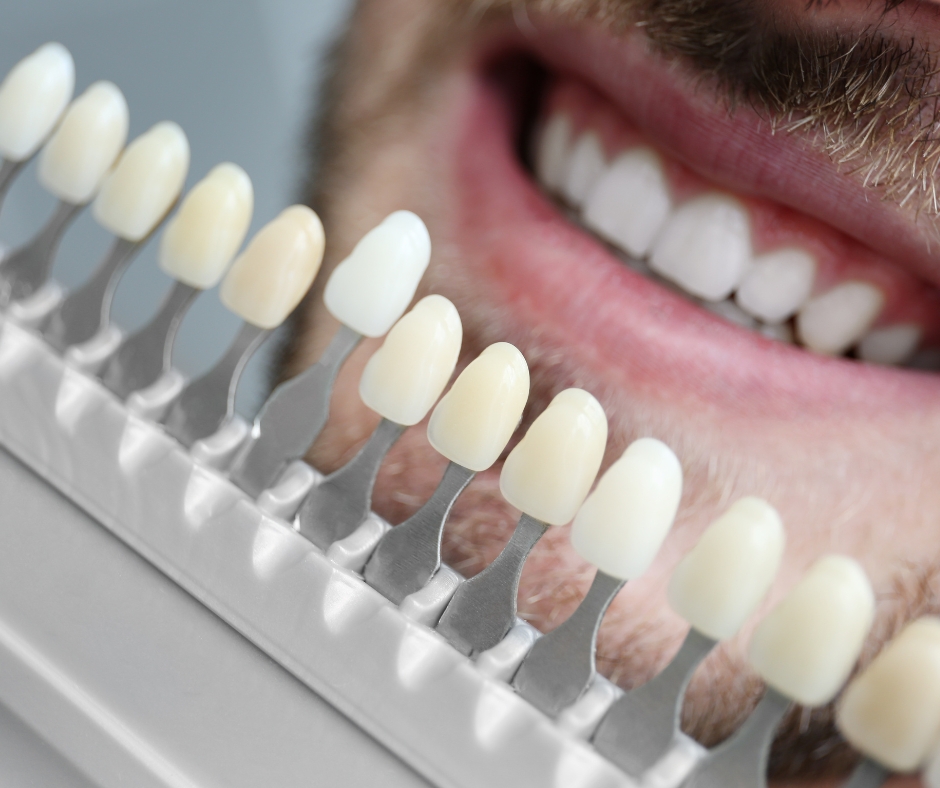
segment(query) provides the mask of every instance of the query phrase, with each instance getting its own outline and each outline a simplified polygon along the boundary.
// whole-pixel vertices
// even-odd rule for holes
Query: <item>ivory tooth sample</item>
[[[286,209],[257,233],[226,274],[221,287],[221,300],[227,308],[243,319],[244,323],[226,352],[213,368],[188,384],[168,411],[163,421],[168,432],[186,446],[213,434],[233,415],[235,394],[241,374],[251,356],[272,331],[284,321],[305,295],[319,270],[324,250],[324,232],[319,217],[305,205],[295,205]],[[189,272],[195,282],[207,281],[211,266]],[[176,275],[180,273],[179,259],[168,254],[167,261]]]
[[[572,520],[587,495],[602,460],[607,438],[607,420],[602,408],[593,396],[581,389],[568,389],[559,393],[533,423],[525,435],[505,460],[500,479],[500,488],[507,501],[523,513],[507,546],[493,563],[476,576],[462,584],[445,610],[437,629],[461,652],[471,655],[496,645],[515,623],[518,586],[524,562],[532,548],[550,525],[564,525]]]
[[[539,639],[523,662],[513,681],[513,686],[530,702],[549,716],[555,717],[584,693],[595,677],[595,654],[597,631],[609,605],[625,583],[644,574],[653,561],[675,518],[682,492],[682,471],[679,461],[666,445],[652,438],[643,438],[631,444],[620,459],[609,468],[577,513],[571,531],[572,544],[581,557],[598,568],[590,589],[575,612],[555,630]]]
[[[49,318],[43,332],[50,344],[61,350],[87,341],[109,325],[112,298],[123,272],[176,202],[185,180],[189,164],[189,145],[183,130],[173,122],[160,122],[130,143],[101,185],[93,206],[93,214],[98,223],[117,237],[111,248],[87,282],[67,296]]]
[[[161,239],[159,258],[161,268],[176,280],[152,321],[125,340],[103,371],[102,380],[107,387],[122,398],[155,382],[170,369],[174,339],[178,328],[193,301],[200,292],[218,284],[245,238],[253,211],[253,188],[249,176],[236,164],[224,163],[217,166],[189,192],[167,226]]]
[[[124,96],[114,84],[102,81],[95,83],[69,105],[61,122],[40,153],[38,176],[42,186],[60,200],[58,207],[44,227],[27,243],[4,257],[0,266],[0,276],[4,283],[4,300],[18,300],[28,297],[42,286],[48,279],[61,238],[71,222],[96,193],[125,144],[128,130],[128,109]]]
[[[671,750],[679,735],[681,710],[686,688],[696,668],[718,641],[733,637],[765,597],[778,571],[785,544],[784,528],[777,512],[762,499],[747,497],[736,502],[706,530],[696,545],[677,566],[669,584],[669,603],[692,626],[680,650],[665,669],[650,681],[628,692],[613,705],[599,725],[593,740],[596,748],[631,776],[639,778]]]
[[[730,738],[710,752],[698,765],[682,788],[726,788],[730,785],[766,786],[766,767],[771,740],[779,723],[793,701],[809,707],[824,705],[833,699],[847,678],[859,655],[871,625],[874,611],[874,596],[865,573],[855,561],[844,556],[830,555],[818,560],[791,591],[757,627],[750,643],[749,661],[768,686],[763,699],[742,727]]]
[[[441,542],[444,526],[453,503],[476,474],[492,466],[501,454],[520,421],[529,394],[529,372],[524,357],[512,344],[496,343],[487,348],[466,367],[432,412],[428,428],[429,443],[451,462],[434,494],[412,517],[386,533],[364,569],[367,582],[396,604],[425,585],[441,565]]]
[[[327,308],[342,325],[319,361],[299,375],[277,387],[265,404],[255,421],[250,439],[233,464],[231,475],[232,481],[254,497],[273,484],[287,463],[303,456],[319,434],[327,420],[331,390],[339,368],[363,336],[382,337],[402,315],[413,297],[430,260],[431,244],[427,229],[419,217],[409,211],[396,211],[361,239],[349,256],[338,265],[329,278],[324,297]]]
[[[311,491],[299,510],[299,531],[323,550],[354,532],[368,516],[375,479],[384,457],[406,427],[416,424],[424,418],[441,394],[455,368],[462,340],[462,325],[455,306],[443,296],[433,295],[424,298],[392,327],[383,344],[369,360],[360,381],[359,390],[362,402],[382,416],[382,420],[362,450],[347,464],[327,477]]]

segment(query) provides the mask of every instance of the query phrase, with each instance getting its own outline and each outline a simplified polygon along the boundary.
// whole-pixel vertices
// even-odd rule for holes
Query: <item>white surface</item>
[[[838,355],[848,350],[866,334],[881,312],[885,299],[881,291],[870,283],[859,281],[847,281],[810,300],[797,315],[796,324],[798,337],[805,346],[821,354]]]
[[[776,324],[788,319],[802,307],[809,297],[815,280],[816,263],[813,257],[802,249],[786,248],[756,256],[735,295],[738,305],[751,315],[767,323]]]
[[[572,205],[579,207],[583,204],[606,168],[606,161],[602,144],[596,132],[588,131],[581,135],[573,145],[567,164],[562,187],[563,194]]]

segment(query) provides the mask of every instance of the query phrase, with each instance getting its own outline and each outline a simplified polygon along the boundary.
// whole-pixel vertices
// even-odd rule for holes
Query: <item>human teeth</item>
[[[624,580],[634,579],[644,574],[653,561],[675,518],[682,490],[682,471],[680,463],[671,449],[660,441],[644,437],[632,443],[620,458],[604,474],[575,516],[571,533],[571,543],[580,556],[606,574]]]
[[[654,244],[649,265],[656,273],[677,284],[689,293],[711,301],[720,301],[728,297],[741,281],[751,261],[750,229],[747,211],[736,199],[720,194],[712,193],[690,200],[678,208],[666,222]]]
[[[571,122],[566,114],[557,114],[550,119],[540,134],[535,155],[535,162],[536,174],[541,184],[551,191],[557,193],[562,190],[569,159],[569,148],[571,140]]]
[[[501,342],[489,346],[464,369],[433,411],[428,428],[428,437],[432,446],[449,460],[478,473],[493,465],[504,449],[521,418],[529,393],[529,371],[524,357],[513,345]]]
[[[670,606],[698,631],[716,640],[725,640],[735,635],[765,596],[773,582],[779,568],[785,544],[785,535],[782,523],[775,509],[760,498],[748,497],[736,502],[707,529],[693,549],[681,560],[670,580],[668,595]]]
[[[857,352],[860,359],[870,362],[887,365],[900,365],[910,360],[917,350],[922,334],[920,327],[912,324],[900,324],[871,330],[862,338],[858,345]]]
[[[634,257],[643,257],[649,252],[655,238],[672,210],[672,203],[661,161],[652,150],[639,148],[620,155],[601,176],[587,198],[582,217],[585,224],[604,238]]]
[[[566,169],[562,191],[567,200],[574,206],[579,207],[583,204],[594,186],[603,173],[606,167],[606,160],[601,142],[596,133],[588,131],[582,134],[573,147]]]
[[[707,310],[722,317],[727,321],[746,328],[753,329],[757,328],[757,322],[753,317],[742,310],[731,298],[716,302],[705,302],[701,305]]]
[[[440,295],[431,295],[422,299],[391,328],[383,344],[368,361],[361,378],[359,390],[362,401],[381,416],[398,424],[410,426],[422,420],[440,396],[454,370],[462,341],[462,326],[457,310],[448,299]]]
[[[844,556],[830,555],[818,560],[791,591],[758,626],[751,640],[749,658],[752,665],[765,682],[785,696],[809,707],[824,705],[834,697],[847,678],[858,657],[871,624],[874,610],[874,595],[865,573],[855,561]]]
[[[848,687],[837,710],[837,726],[848,742],[864,754],[894,771],[909,772],[918,769],[928,757],[940,734],[940,620],[926,616],[910,624],[896,637]]]
[[[809,299],[815,276],[815,262],[812,256],[800,249],[781,249],[755,257],[737,291],[735,299],[741,308],[758,319],[771,324],[781,323],[791,317]]]
[[[884,297],[880,290],[869,283],[849,280],[810,300],[797,315],[796,326],[799,339],[807,347],[819,353],[830,355],[842,354],[858,342],[867,332],[882,310]]]
[[[59,43],[47,43],[18,63],[7,75],[0,86],[0,154],[9,161],[22,161],[30,157],[39,147],[58,121],[74,90],[74,63],[68,50]]]
[[[129,241],[139,241],[148,235],[170,209],[180,193],[188,171],[190,152],[186,135],[176,123],[162,121],[131,142],[122,154],[115,167],[103,182],[93,207],[95,219],[112,233]]]
[[[249,323],[263,329],[274,328],[284,320],[304,296],[319,270],[324,250],[324,231],[318,216],[306,206],[295,205],[286,209],[256,234],[246,249],[234,262],[222,282],[220,297],[226,307]]]
[[[418,216],[408,211],[396,211],[365,235],[357,244],[349,256],[338,265],[331,275],[325,288],[324,301],[328,309],[338,320],[359,333],[371,337],[383,336],[401,316],[411,301],[430,260],[431,242],[427,228]]]
[[[587,494],[599,468],[606,444],[607,422],[603,409],[594,397],[582,389],[568,389],[559,393],[536,419],[505,461],[500,478],[500,490],[508,502],[532,517],[549,524],[562,525],[572,520]]]
[[[249,176],[236,164],[224,163],[217,166],[187,194],[180,208],[166,228],[161,239],[159,262],[165,272],[183,283],[199,289],[209,289],[217,284],[243,241],[251,219],[253,207],[253,188]]]
[[[38,173],[39,180],[47,190],[62,200],[74,204],[84,204],[94,196],[107,172],[119,155],[126,141],[128,126],[128,108],[123,94],[113,83],[102,81],[93,84],[69,106],[59,126],[41,152]]]
[[[762,324],[759,328],[759,333],[764,336],[773,340],[790,344],[794,343],[794,338],[792,329],[788,323],[780,324]]]

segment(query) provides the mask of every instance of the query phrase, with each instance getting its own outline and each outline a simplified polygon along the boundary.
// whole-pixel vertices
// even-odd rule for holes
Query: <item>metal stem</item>
[[[452,462],[448,466],[434,494],[414,515],[388,532],[379,543],[364,570],[365,581],[397,605],[407,596],[424,587],[441,565],[441,544],[444,527],[453,504],[475,475],[474,471]]]
[[[103,383],[122,399],[134,392],[149,386],[171,367],[173,343],[178,329],[190,306],[201,290],[181,282],[176,281],[151,321],[137,332],[125,339],[115,354],[110,360],[101,376]]]
[[[476,576],[461,584],[442,616],[437,630],[464,654],[471,655],[492,647],[499,643],[516,621],[518,587],[524,563],[530,551],[549,527],[544,523],[523,513],[509,542],[494,562]]]
[[[404,426],[383,418],[365,445],[350,462],[327,477],[309,493],[298,513],[299,531],[321,549],[326,550],[331,544],[352,534],[367,517],[371,507],[372,492],[379,468],[388,452],[404,431]]]
[[[247,362],[271,332],[245,322],[229,348],[216,365],[201,377],[189,383],[171,407],[163,420],[167,431],[187,447],[198,441],[215,433],[234,413],[234,403],[238,382]]]
[[[631,776],[639,778],[673,748],[680,731],[680,720],[683,700],[692,675],[705,656],[714,648],[717,642],[692,628],[688,633],[682,645],[667,667],[651,680],[627,693],[612,706],[601,722],[593,738],[595,748]]]
[[[254,498],[274,484],[283,468],[291,461],[303,456],[320,433],[327,419],[332,388],[340,367],[361,339],[361,335],[343,324],[321,358],[305,371],[278,386],[268,399],[255,421],[251,437],[234,462],[231,474],[232,481]]]
[[[880,788],[887,780],[891,773],[882,766],[871,759],[865,758],[858,765],[852,773],[848,780],[843,786],[843,788]]]
[[[3,159],[0,165],[0,209],[2,209],[3,202],[14,179],[28,162],[28,160],[18,161]]]

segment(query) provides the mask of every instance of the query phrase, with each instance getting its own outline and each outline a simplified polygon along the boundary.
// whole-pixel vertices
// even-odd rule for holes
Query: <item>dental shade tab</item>
[[[231,480],[254,498],[274,483],[288,463],[303,456],[320,433],[328,417],[330,396],[338,370],[363,336],[377,338],[385,335],[410,304],[430,260],[431,240],[423,221],[410,211],[396,211],[365,235],[332,273],[325,288],[324,302],[328,310],[342,324],[320,359],[305,371],[278,386],[268,399],[255,421],[248,441],[233,463],[230,474]]]
[[[350,462],[325,478],[311,490],[298,512],[298,530],[324,551],[332,544],[349,536],[363,523],[370,511],[372,491],[379,468],[386,455],[405,429],[423,420],[443,391],[454,371],[462,342],[462,326],[456,307],[441,295],[431,295],[422,299],[391,328],[383,344],[367,362],[360,381],[359,391],[362,401],[382,418],[369,440]]]

